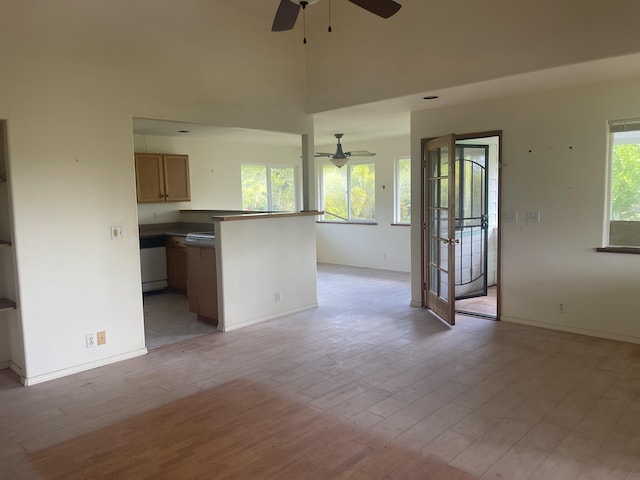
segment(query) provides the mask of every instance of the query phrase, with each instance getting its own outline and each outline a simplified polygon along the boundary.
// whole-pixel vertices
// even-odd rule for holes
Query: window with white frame
[[[331,164],[321,165],[320,186],[320,199],[321,209],[325,212],[323,217],[325,221],[350,222],[375,222],[375,163],[353,163],[349,162],[344,167],[339,168]]]
[[[241,165],[242,190],[242,210],[269,211],[297,211],[297,190],[296,186],[297,170],[296,166],[273,166],[262,164],[251,164],[247,163]]]
[[[609,122],[610,144],[610,159],[609,170],[610,174],[609,203],[609,245],[639,247],[640,243],[640,119]]]
[[[394,221],[398,224],[411,224],[411,161],[409,157],[401,157],[395,159],[395,192],[394,197],[395,209]]]

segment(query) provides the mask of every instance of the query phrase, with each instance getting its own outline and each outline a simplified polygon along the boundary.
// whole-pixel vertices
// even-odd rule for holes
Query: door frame
[[[496,251],[497,261],[496,283],[497,287],[496,310],[496,321],[501,320],[501,307],[502,257],[502,172],[503,130],[492,130],[461,134],[455,134],[455,140],[481,139],[487,137],[498,137],[498,153],[497,157],[498,167],[497,223],[498,230]],[[421,271],[420,275],[421,283],[421,296],[422,308],[427,308],[424,280],[426,275],[427,243],[425,240],[425,234],[427,226],[427,219],[424,207],[427,193],[425,182],[425,166],[423,161],[425,153],[425,149],[428,142],[440,137],[421,138],[421,174],[420,231],[421,239],[420,243],[421,253]],[[455,312],[455,297],[454,300],[454,310]]]

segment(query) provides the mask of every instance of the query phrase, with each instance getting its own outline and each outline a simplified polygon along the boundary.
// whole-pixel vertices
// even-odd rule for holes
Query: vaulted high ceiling
[[[591,82],[640,73],[639,65],[640,39],[637,35],[634,20],[640,13],[640,4],[632,0],[620,0],[614,3],[567,0],[560,2],[552,0],[487,0],[483,2],[400,0],[403,8],[393,17],[384,21],[345,0],[322,0],[306,9],[307,46],[302,46],[302,22],[298,21],[293,31],[269,33],[300,50],[300,67],[306,71],[307,112],[314,114],[316,143],[332,142],[332,134],[338,131],[348,131],[352,140],[408,134],[410,111],[425,109],[577,83]],[[241,14],[252,27],[269,32],[279,0],[211,0]],[[422,98],[426,95],[440,95],[438,100],[427,102]],[[326,32],[331,4],[332,33]],[[252,45],[230,45],[239,51]]]

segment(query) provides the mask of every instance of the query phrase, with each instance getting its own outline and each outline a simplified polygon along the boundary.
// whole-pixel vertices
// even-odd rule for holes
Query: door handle
[[[460,242],[460,240],[456,238],[454,239],[442,239],[440,240],[444,243],[442,244],[459,244]]]

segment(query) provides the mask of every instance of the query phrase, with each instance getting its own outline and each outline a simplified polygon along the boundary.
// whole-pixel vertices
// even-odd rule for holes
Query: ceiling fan
[[[317,3],[320,0],[281,0],[273,22],[272,31],[284,31],[293,29],[301,7],[304,11],[307,6]],[[401,8],[400,4],[392,0],[347,0],[352,3],[366,10],[383,18],[388,18],[395,14]],[[331,31],[331,26],[328,30]]]
[[[355,156],[374,156],[377,154],[375,153],[363,150],[358,150],[354,151],[344,152],[340,140],[344,134],[340,133],[334,134],[338,141],[335,153],[316,152],[314,156],[317,157],[328,157],[331,162],[336,166],[340,168],[346,164],[350,157]]]

